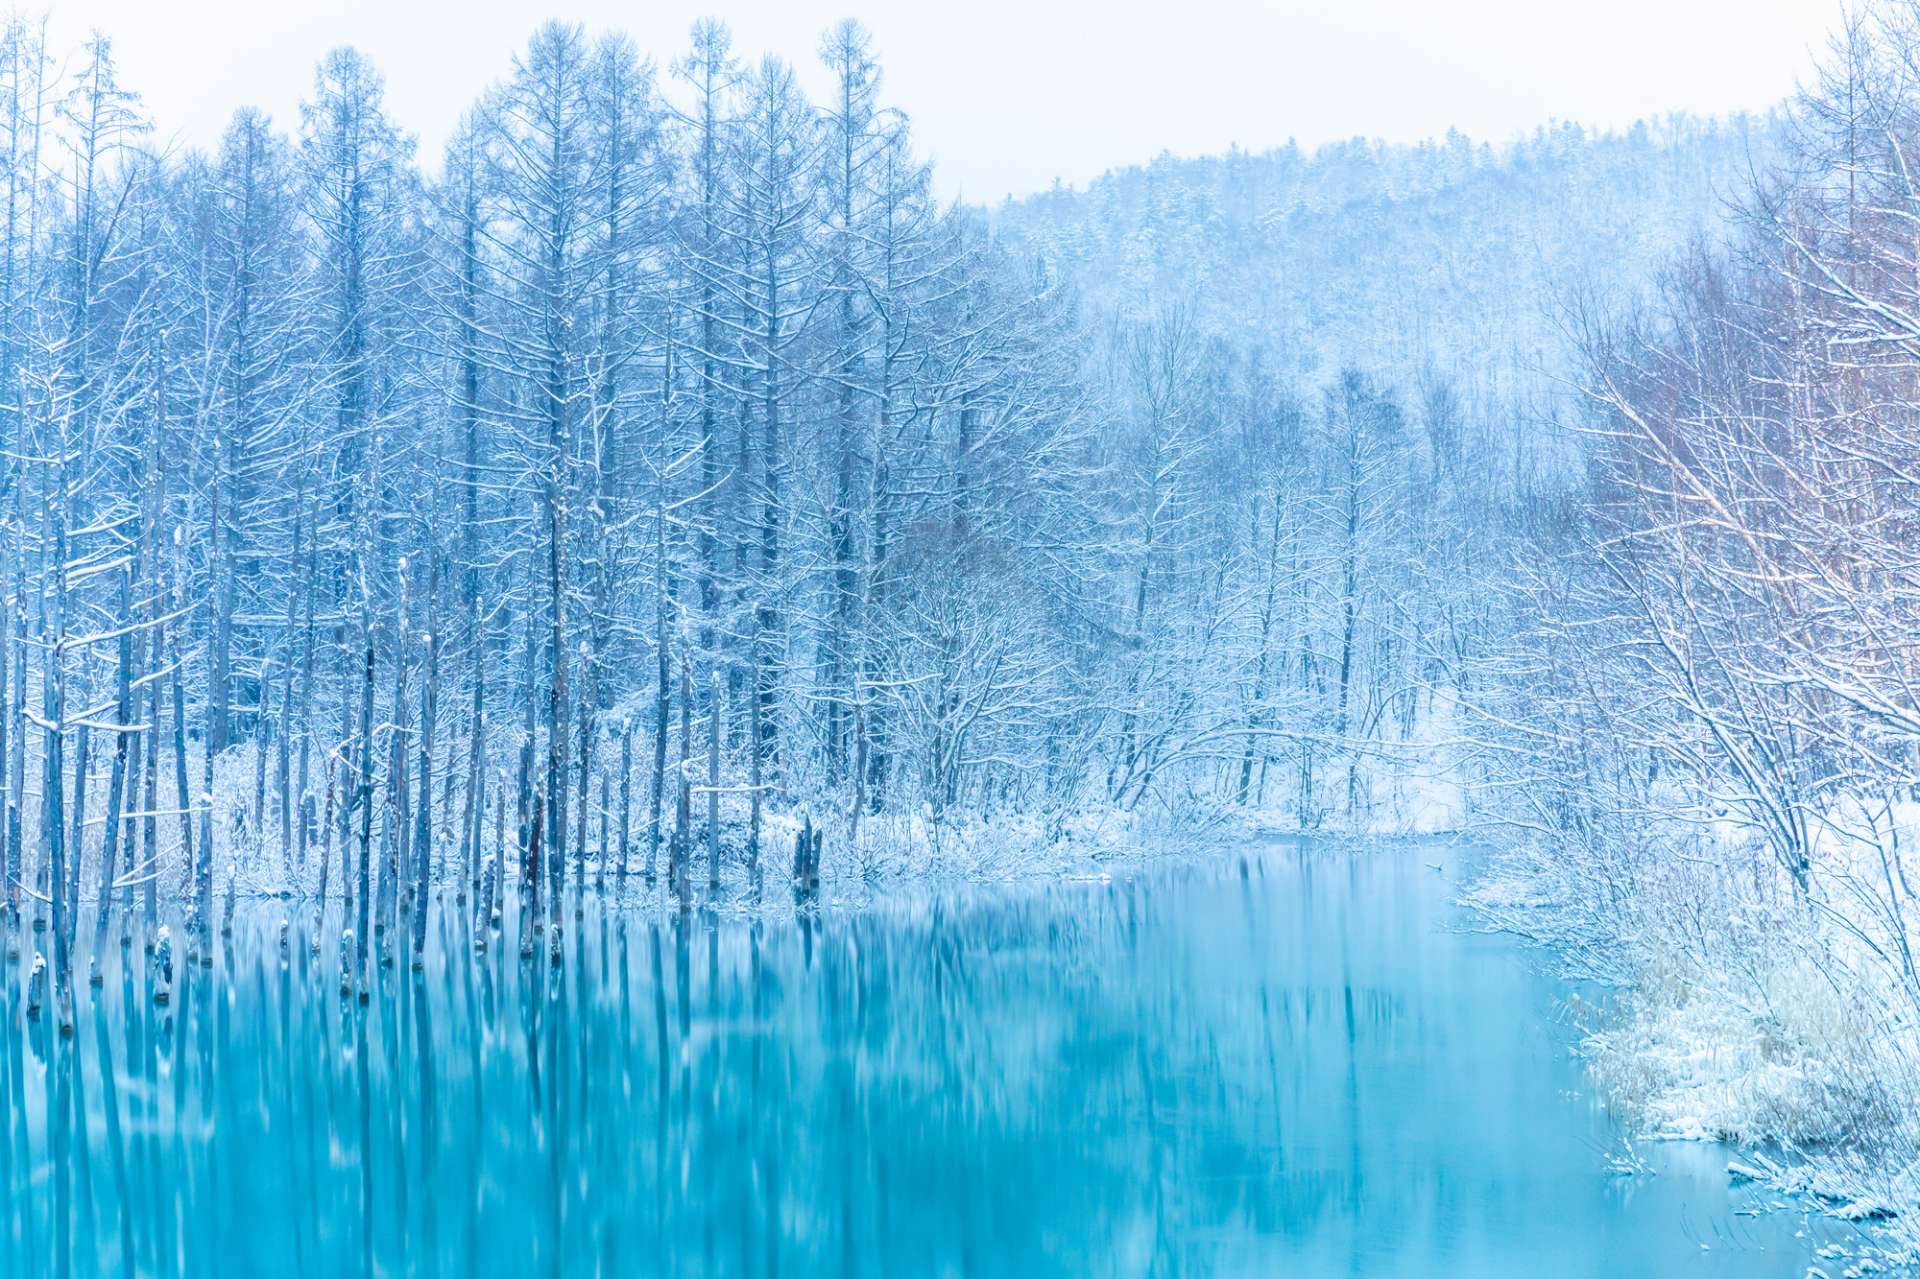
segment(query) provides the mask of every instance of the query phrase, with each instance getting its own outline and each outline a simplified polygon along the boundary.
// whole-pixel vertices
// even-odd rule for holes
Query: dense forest
[[[409,904],[446,885],[484,915],[517,883],[528,912],[574,883],[752,887],[767,855],[805,891],[823,872],[869,876],[920,866],[954,829],[1057,842],[1086,814],[1253,809],[1302,827],[1394,825],[1410,807],[1407,758],[1458,768],[1436,732],[1499,607],[1495,543],[1463,532],[1565,486],[1567,449],[1542,427],[1568,357],[1539,281],[1609,267],[1627,290],[1707,227],[1767,128],[1679,121],[1616,138],[1560,128],[1510,146],[1347,147],[1155,166],[987,215],[939,204],[857,24],[823,37],[829,100],[805,101],[787,63],[736,55],[724,25],[701,23],[684,52],[657,68],[622,38],[546,25],[430,160],[384,110],[380,72],[350,49],[327,54],[291,128],[243,108],[213,152],[161,153],[102,36],[61,76],[31,24],[12,24],[0,68],[6,197],[0,277],[5,519],[4,860],[12,909],[52,920],[58,980],[83,913],[97,936],[181,893],[203,935],[220,892],[273,890],[345,905],[359,977]]]
[[[967,805],[1075,783],[1090,735],[1062,731],[1098,676],[1056,639],[1099,624],[1086,590],[1058,590],[1092,527],[1072,484],[1088,463],[1081,390],[1065,363],[1073,315],[1058,284],[997,252],[972,218],[935,205],[901,119],[883,107],[864,31],[838,27],[820,45],[838,88],[825,107],[803,101],[787,64],[743,61],[711,22],[660,77],[625,40],[544,26],[427,172],[383,106],[380,74],[352,50],[326,56],[293,136],[243,109],[214,154],[159,155],[101,36],[62,80],[29,25],[14,24],[5,52],[4,392],[8,402],[6,850],[10,899],[52,916],[58,977],[85,896],[104,934],[118,894],[153,919],[156,897],[187,890],[203,931],[217,882],[347,895],[360,969],[394,905],[450,879],[497,909],[509,862],[529,909],[571,877],[664,873],[685,901],[702,828],[710,883],[722,878],[718,808],[744,809],[738,856],[757,864],[764,811],[807,799],[852,835],[866,812]]]

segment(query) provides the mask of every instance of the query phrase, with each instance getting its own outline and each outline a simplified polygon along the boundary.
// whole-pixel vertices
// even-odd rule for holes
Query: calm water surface
[[[1656,1173],[1623,1178],[1606,1167],[1619,1133],[1586,1090],[1559,1009],[1566,992],[1509,940],[1465,932],[1450,902],[1458,853],[1434,846],[1333,854],[1272,845],[1230,862],[1151,870],[1119,882],[997,892],[775,920],[587,910],[564,934],[564,962],[522,961],[513,929],[476,958],[458,911],[436,912],[422,974],[395,967],[367,1006],[340,999],[333,945],[312,957],[297,925],[283,959],[278,904],[244,910],[214,969],[189,971],[164,1010],[115,967],[97,996],[83,992],[73,1041],[24,1018],[17,977],[0,997],[0,1083],[7,1120],[0,1144],[0,1275],[808,1275],[1803,1276],[1821,1224],[1793,1211],[1765,1213],[1724,1175],[1727,1151],[1698,1146],[1643,1147]]]

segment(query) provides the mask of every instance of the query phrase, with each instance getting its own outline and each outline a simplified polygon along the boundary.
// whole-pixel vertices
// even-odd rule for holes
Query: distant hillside
[[[1457,134],[1411,147],[1359,140],[1304,151],[1297,147],[1196,159],[1163,158],[1101,177],[1083,191],[1061,189],[999,207],[992,216],[1010,246],[1045,257],[1071,276],[1095,311],[1137,315],[1167,298],[1190,296],[1211,329],[1256,340],[1311,381],[1347,360],[1396,378],[1429,364],[1506,404],[1540,389],[1540,373],[1564,370],[1567,353],[1556,316],[1566,297],[1593,288],[1617,303],[1644,289],[1665,262],[1695,237],[1719,238],[1728,204],[1776,151],[1779,121],[1769,116],[1710,120],[1679,116],[1606,135],[1557,124],[1506,146],[1488,146]]]

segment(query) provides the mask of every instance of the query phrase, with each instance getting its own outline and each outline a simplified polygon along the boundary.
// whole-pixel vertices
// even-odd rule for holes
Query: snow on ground
[[[1588,1015],[1581,1047],[1596,1082],[1615,1111],[1642,1136],[1659,1139],[1730,1141],[1761,1152],[1736,1169],[1814,1199],[1842,1216],[1892,1218],[1880,1236],[1895,1255],[1910,1255],[1920,1240],[1920,1032],[1898,913],[1865,889],[1873,882],[1900,884],[1920,867],[1906,865],[1904,850],[1920,847],[1920,825],[1873,845],[1900,851],[1896,864],[1880,866],[1858,840],[1835,834],[1823,841],[1808,891],[1804,894],[1758,841],[1727,824],[1650,823],[1600,856],[1516,841],[1494,856],[1463,900],[1490,923],[1554,948],[1570,976],[1600,980],[1616,987],[1603,1012]],[[1868,880],[1870,865],[1886,878]]]
[[[953,809],[939,815],[927,808],[864,815],[856,836],[839,806],[792,801],[762,812],[761,865],[783,885],[797,833],[807,820],[825,829],[821,885],[830,898],[859,900],[889,889],[1090,878],[1160,858],[1214,854],[1255,834],[1302,831],[1301,814],[1292,802],[1241,806],[1207,794],[1170,792],[1128,809],[1083,799],[1073,811],[976,814]],[[1307,829],[1313,834],[1398,836],[1442,833],[1459,829],[1467,818],[1467,790],[1454,779],[1459,771],[1440,745],[1448,724],[1423,720],[1412,739],[1383,745],[1359,762],[1359,813],[1316,813]],[[319,836],[302,867],[282,844],[271,753],[263,780],[254,742],[243,742],[217,757],[211,803],[217,855],[216,893],[308,895],[318,887]],[[462,768],[449,810],[440,778],[435,786],[436,877],[456,874],[465,777]],[[737,794],[721,800],[723,882],[745,879],[748,803]],[[641,876],[646,864],[647,785],[644,776],[633,785],[629,869]],[[694,797],[696,879],[704,884],[706,860],[704,796]],[[588,826],[589,864],[598,867],[602,834],[597,791]],[[163,884],[179,874],[172,821],[165,821],[160,835],[170,856],[162,868]],[[618,793],[611,796],[605,836],[609,847],[618,847]],[[510,733],[488,747],[491,760],[516,759]],[[1325,770],[1323,786],[1345,795],[1345,766]],[[483,857],[493,850],[496,829],[491,809],[482,824]],[[339,892],[341,871],[336,831],[331,884]],[[508,813],[506,837],[514,840],[514,815]],[[191,777],[200,778],[201,762],[193,759]],[[315,789],[320,790],[320,763],[314,763]],[[674,803],[662,801],[669,825]],[[615,718],[632,711],[623,705],[610,713]],[[382,834],[375,823],[376,856]]]

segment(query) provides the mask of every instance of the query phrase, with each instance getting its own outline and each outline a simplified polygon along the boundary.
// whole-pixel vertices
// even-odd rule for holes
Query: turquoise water
[[[1765,1213],[1724,1175],[1727,1151],[1701,1146],[1643,1147],[1656,1173],[1622,1178],[1606,1168],[1618,1132],[1586,1091],[1558,1007],[1566,992],[1510,941],[1457,928],[1451,851],[1432,847],[1335,854],[1273,846],[1224,863],[1153,869],[1118,882],[997,891],[776,919],[623,913],[589,904],[563,936],[563,961],[522,960],[512,935],[475,956],[458,911],[434,912],[423,972],[396,965],[367,1005],[340,997],[332,943],[312,957],[297,922],[283,958],[277,904],[245,909],[212,970],[187,969],[165,1009],[113,966],[101,992],[82,992],[72,1041],[23,1015],[17,979],[3,997],[0,1275],[813,1275],[1802,1276],[1819,1226],[1793,1211]]]

